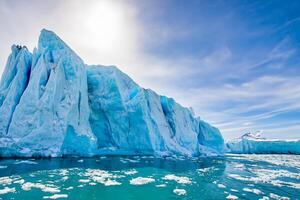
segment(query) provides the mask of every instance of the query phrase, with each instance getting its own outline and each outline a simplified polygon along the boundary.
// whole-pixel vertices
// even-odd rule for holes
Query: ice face
[[[259,137],[257,134],[253,136],[253,134],[245,134],[240,138],[226,142],[226,148],[228,152],[233,153],[244,153],[267,154],[271,153],[272,154],[300,154],[300,140],[280,140],[276,139],[276,140],[262,138],[259,134]]]
[[[219,131],[205,122],[195,117],[191,110],[183,107],[170,98],[158,95],[153,90],[141,88],[129,77],[115,67],[99,66],[86,66],[83,62],[60,38],[50,31],[42,30],[37,48],[32,55],[25,47],[13,46],[0,85],[0,156],[66,156],[71,155],[88,156],[104,154],[124,154],[179,155],[193,156],[206,155],[218,155],[223,153],[224,141]]]
[[[151,90],[141,88],[130,78],[115,67],[97,66],[87,66],[89,99],[91,111],[90,121],[93,132],[98,139],[99,152],[108,152],[111,148],[114,152],[134,154],[154,154],[158,155],[175,154],[190,156],[223,152],[223,140],[221,135],[217,129],[202,121],[195,118],[190,110],[181,106],[172,99],[164,96],[160,96]]]
[[[40,156],[59,156],[63,154],[70,154],[89,155],[94,147],[96,140],[90,129],[89,120],[89,109],[87,91],[87,86],[85,66],[81,59],[61,40],[53,33],[46,30],[42,30],[39,40],[38,49],[35,50],[31,59],[29,54],[26,49],[20,51],[19,62],[12,66],[9,64],[6,71],[11,67],[16,67],[17,75],[12,78],[13,82],[22,82],[22,87],[17,87],[14,97],[20,94],[23,96],[19,100],[15,109],[10,111],[13,112],[10,123],[5,136],[12,139],[11,150],[8,148],[9,144],[3,150],[3,154],[10,153],[19,155]],[[16,53],[13,51],[11,57],[13,58]],[[3,86],[8,81],[3,79]],[[6,97],[4,102],[8,99]]]

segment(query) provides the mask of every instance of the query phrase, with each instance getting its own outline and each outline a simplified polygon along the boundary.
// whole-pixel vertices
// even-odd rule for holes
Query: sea
[[[223,157],[205,158],[193,158],[173,157],[157,158],[150,156],[104,156],[92,158],[66,158],[32,159],[0,159],[0,199],[6,200],[10,199],[19,200],[58,199],[91,200],[174,200],[180,199],[189,200],[221,200],[225,199],[264,200],[300,200],[300,155],[237,155],[229,154]]]

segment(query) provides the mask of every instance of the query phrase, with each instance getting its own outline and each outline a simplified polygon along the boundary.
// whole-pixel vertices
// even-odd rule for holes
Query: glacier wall
[[[130,78],[115,67],[111,66],[88,66],[53,32],[43,29],[39,38],[38,47],[31,54],[26,47],[13,46],[11,54],[8,59],[0,84],[0,157],[21,156],[27,157],[36,156],[49,156],[53,157],[66,156],[90,156],[106,154],[159,155],[172,155],[197,156],[222,155],[224,148],[224,141],[218,129],[195,117],[189,109],[183,107],[170,98],[158,95],[153,90],[141,88]]]
[[[241,138],[229,141],[226,142],[226,150],[228,153],[241,154],[300,154],[300,140],[283,140],[275,139],[251,138],[247,138],[243,137]]]

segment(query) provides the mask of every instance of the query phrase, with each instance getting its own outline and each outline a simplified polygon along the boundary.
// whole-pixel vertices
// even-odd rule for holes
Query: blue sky
[[[39,32],[43,27],[54,31],[69,44],[83,59],[87,64],[113,64],[117,66],[144,87],[153,89],[159,93],[173,97],[184,106],[192,107],[197,115],[218,127],[226,138],[232,138],[237,137],[245,132],[262,130],[265,137],[272,138],[300,138],[300,1],[245,1],[241,0],[231,1],[183,1],[179,0],[151,1],[47,1],[9,1],[1,0],[0,5],[0,41],[1,45],[0,60],[2,72],[11,44],[16,43],[25,44],[31,49],[36,45]]]

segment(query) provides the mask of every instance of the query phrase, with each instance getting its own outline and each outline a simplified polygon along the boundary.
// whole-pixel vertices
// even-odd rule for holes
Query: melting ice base
[[[94,199],[175,199],[264,199],[300,199],[300,155],[229,155],[223,158],[206,158],[190,160],[168,158],[164,159],[159,159],[151,157],[105,157],[84,159],[80,158],[29,160],[0,160],[0,198],[5,199]]]

